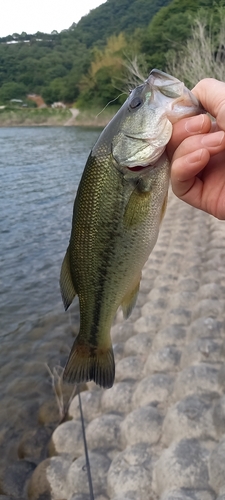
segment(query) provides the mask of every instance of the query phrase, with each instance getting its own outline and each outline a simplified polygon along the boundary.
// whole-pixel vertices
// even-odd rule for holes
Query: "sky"
[[[0,19],[0,38],[15,33],[21,34],[23,31],[30,34],[34,34],[38,31],[49,33],[54,30],[59,32],[70,27],[73,22],[77,23],[81,17],[89,13],[90,10],[95,8],[106,1],[104,0],[35,0],[37,1],[29,0],[1,0],[2,4]]]

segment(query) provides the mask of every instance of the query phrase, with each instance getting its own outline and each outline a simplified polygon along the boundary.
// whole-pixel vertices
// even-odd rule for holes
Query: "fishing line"
[[[86,466],[88,479],[90,496],[90,500],[94,500],[93,485],[92,481],[90,465],[86,437],[84,421],[83,414],[81,399],[80,395],[79,384],[78,385],[78,393],[79,405],[81,420],[82,426],[82,430],[84,446],[86,462]]]
[[[116,101],[119,97],[123,95],[128,95],[126,94],[128,93],[124,92],[120,94],[116,97],[116,98],[108,102],[104,108],[96,115],[96,119],[108,106],[108,105]]]

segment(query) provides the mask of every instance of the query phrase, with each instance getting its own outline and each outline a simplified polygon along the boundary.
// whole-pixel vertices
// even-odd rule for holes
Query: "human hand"
[[[209,213],[220,219],[225,219],[225,83],[221,82],[217,80],[208,78],[200,81],[193,90],[194,95],[199,99],[206,111],[210,113],[215,119],[213,122],[208,115],[200,115],[189,118],[183,119],[174,124],[172,137],[167,147],[167,152],[171,162],[171,178],[172,188],[175,194],[181,199],[193,206]]]

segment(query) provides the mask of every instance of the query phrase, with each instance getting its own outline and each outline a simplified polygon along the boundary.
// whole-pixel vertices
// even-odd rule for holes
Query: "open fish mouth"
[[[133,167],[126,167],[131,171],[133,171],[138,172],[143,170],[147,167],[149,166],[135,166]]]
[[[150,164],[146,165],[139,165],[131,167],[127,167],[130,171],[139,172],[146,170],[148,168],[154,168],[155,164]]]

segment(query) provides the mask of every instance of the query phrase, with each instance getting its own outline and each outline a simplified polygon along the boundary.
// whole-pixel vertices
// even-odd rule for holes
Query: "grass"
[[[111,106],[103,110],[93,108],[89,110],[81,110],[76,118],[71,121],[72,115],[69,109],[35,108],[27,108],[5,107],[4,109],[0,109],[0,127],[23,126],[64,126],[69,120],[71,125],[83,126],[100,127],[104,127],[114,115],[119,107]]]
[[[18,126],[45,125],[49,125],[53,126],[62,125],[71,118],[71,114],[67,108],[66,110],[47,108],[40,109],[36,108],[17,108],[5,107],[4,109],[0,109],[0,126]]]
[[[120,108],[117,106],[110,106],[102,110],[102,109],[97,108],[91,108],[87,110],[81,110],[78,115],[76,119],[76,124],[82,126],[89,126],[104,127],[112,118],[118,110]]]

